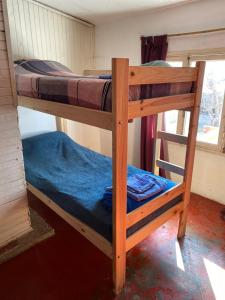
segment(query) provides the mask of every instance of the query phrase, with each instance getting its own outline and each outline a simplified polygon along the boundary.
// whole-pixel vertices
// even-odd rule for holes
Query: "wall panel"
[[[23,160],[21,139],[18,127],[18,116],[16,108],[13,104],[15,100],[15,86],[13,78],[10,77],[10,70],[12,70],[11,52],[10,43],[8,38],[8,32],[7,13],[6,6],[4,6],[4,13],[2,13],[2,1],[0,1],[0,21],[2,24],[0,27],[0,175],[0,247],[6,244],[31,230],[31,227],[27,199]]]
[[[14,59],[44,59],[55,60],[67,66],[74,72],[78,74],[82,74],[84,69],[93,69],[94,65],[94,39],[95,29],[93,25],[83,22],[72,17],[52,9],[31,0],[7,0],[11,37],[13,56]],[[30,111],[26,109],[19,109],[20,129],[23,137],[47,131],[52,131],[56,130],[54,117]],[[83,135],[88,136],[91,129],[91,135],[95,134],[99,136],[99,129],[89,128],[83,125],[68,121],[68,133],[79,142],[88,145],[83,139]],[[32,124],[30,122],[32,117]]]
[[[94,26],[83,22],[57,11],[44,6],[34,1],[28,0],[7,0],[12,46],[14,59],[29,58],[56,60],[64,64],[70,68],[75,72],[82,73],[84,69],[93,68],[94,52]]]

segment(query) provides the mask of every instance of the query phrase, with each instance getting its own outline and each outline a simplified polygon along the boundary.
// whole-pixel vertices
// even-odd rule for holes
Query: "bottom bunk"
[[[72,140],[65,134],[61,132],[52,132],[28,138],[23,140],[23,147],[25,167],[26,179],[28,183],[28,189],[45,203],[110,257],[112,257],[112,212],[111,201],[105,197],[106,192],[106,188],[112,186],[112,159],[79,145]],[[165,220],[161,217],[161,221],[167,221],[167,214],[179,212],[182,206],[182,195],[174,198],[129,228],[127,230],[128,250],[132,247],[132,237],[136,238],[134,233],[147,226],[155,220],[158,225],[158,217],[165,215]],[[161,180],[164,184],[160,192],[142,201],[137,201],[130,197],[127,200],[127,213],[134,211],[143,205],[151,201],[157,201],[157,197],[176,186],[175,182],[152,175],[155,178]],[[141,170],[132,166],[128,166],[128,178],[135,174],[149,174],[149,172]]]

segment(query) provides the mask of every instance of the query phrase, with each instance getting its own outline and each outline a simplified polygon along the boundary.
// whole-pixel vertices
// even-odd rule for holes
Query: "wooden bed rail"
[[[176,83],[189,82],[196,81],[197,77],[197,68],[185,67],[156,67],[148,66],[150,67],[144,66],[130,66],[129,69],[129,85],[134,85],[153,84],[172,83]]]
[[[49,114],[64,118],[70,120],[75,121],[100,128],[112,131],[112,113],[108,112],[91,109],[77,106],[60,103],[43,100],[27,97],[22,96],[18,96],[18,105],[32,109],[38,111]]]
[[[151,201],[143,205],[131,212],[127,214],[127,228],[129,228],[158,209],[169,202],[173,199],[179,196],[184,192],[185,188],[185,187],[184,183],[183,183],[176,186],[165,192]]]
[[[98,233],[90,227],[81,221],[77,218],[68,213],[52,200],[42,192],[29,183],[27,183],[27,190],[29,191],[39,199],[47,206],[50,208],[58,215],[68,223],[81,234],[85,237],[100,250],[107,256],[111,259],[112,259],[113,255],[112,254],[112,247],[111,243]]]
[[[127,238],[126,243],[126,251],[128,251],[135,246],[144,239],[155,230],[165,223],[174,216],[182,212],[183,208],[183,203],[181,202],[172,207],[149,223],[147,224],[143,227]]]
[[[141,66],[129,66],[128,73],[128,84],[131,85],[152,84],[169,83],[179,83],[196,81],[197,77],[197,68],[193,67],[171,67],[173,68],[165,67]],[[90,76],[96,76],[106,74],[112,74],[112,70],[101,70],[95,69],[97,70],[85,70],[83,75]]]
[[[141,100],[133,101],[129,101],[128,104],[128,118],[130,119],[147,116],[156,114],[162,112],[173,110],[186,109],[194,106],[195,93],[187,93],[189,94],[184,94],[172,96],[161,97]]]

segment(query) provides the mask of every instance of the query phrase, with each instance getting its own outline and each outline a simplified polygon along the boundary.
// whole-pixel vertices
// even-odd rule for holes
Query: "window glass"
[[[173,67],[182,67],[183,63],[182,61],[166,61]]]
[[[223,107],[225,87],[225,60],[207,60],[206,63],[206,67],[204,79],[200,111],[197,140],[203,142],[214,144],[218,144],[218,141],[220,129],[221,118]],[[184,134],[187,134],[188,130],[188,126],[189,120],[188,114],[186,113],[184,128]],[[191,61],[191,67],[195,66],[196,61]]]

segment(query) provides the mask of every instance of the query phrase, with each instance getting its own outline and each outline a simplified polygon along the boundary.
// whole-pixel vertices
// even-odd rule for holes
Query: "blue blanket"
[[[145,174],[139,173],[141,174],[136,174],[128,177],[127,182],[127,192],[128,202],[130,201],[129,198],[133,199],[136,201],[142,201],[148,199],[153,196],[155,196],[166,189],[168,183],[166,179],[158,176],[156,176],[150,173],[148,174],[143,173]],[[111,204],[109,202],[109,205],[106,203],[112,200],[112,187],[110,187],[106,189],[106,193],[104,195],[104,205],[109,206],[110,208]]]
[[[47,195],[57,204],[66,211],[88,225],[109,240],[112,238],[112,218],[111,213],[104,208],[101,202],[106,188],[112,185],[112,176],[111,171],[112,167],[112,163],[110,158],[83,147],[76,143],[63,133],[59,132],[51,132],[23,140],[23,147],[26,177],[27,181]],[[155,198],[153,197],[140,202],[128,198],[128,212]],[[128,174],[130,175],[138,173],[149,173],[129,165]],[[174,186],[174,182],[167,180],[167,190]]]

